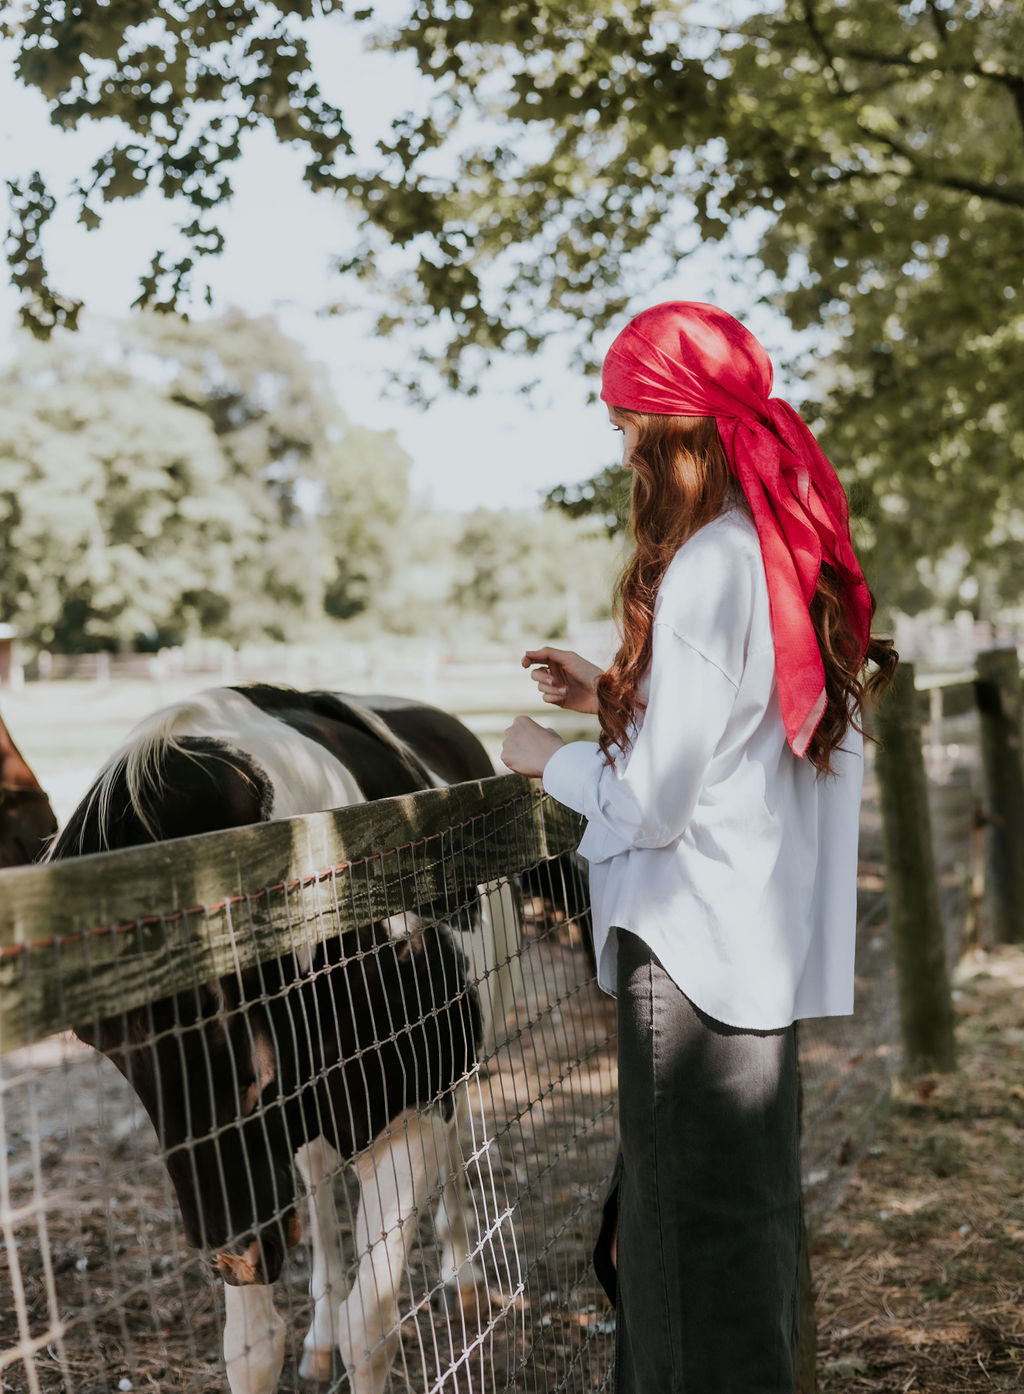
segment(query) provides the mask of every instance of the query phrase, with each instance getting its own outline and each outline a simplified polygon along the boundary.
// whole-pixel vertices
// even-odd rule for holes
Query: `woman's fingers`
[[[564,687],[566,683],[565,675],[554,668],[541,667],[533,670],[529,676],[541,687]]]
[[[564,673],[558,671],[553,668],[537,668],[531,674],[531,678],[539,685],[543,687],[563,687],[567,685]]]
[[[531,674],[532,679],[537,683],[543,700],[551,704],[560,705],[568,693],[568,687],[563,678],[556,676],[549,668],[537,668]]]
[[[572,652],[546,646],[540,649],[526,652],[521,662],[523,667],[528,667],[535,663],[556,665],[579,657]]]

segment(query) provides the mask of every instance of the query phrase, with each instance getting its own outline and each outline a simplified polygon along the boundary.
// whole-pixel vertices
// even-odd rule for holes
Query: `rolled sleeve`
[[[736,685],[721,669],[668,626],[655,623],[649,696],[641,727],[629,752],[609,767],[596,743],[574,741],[553,754],[544,771],[543,786],[555,799],[587,817],[589,827],[580,852],[595,861],[629,849],[669,846],[682,835],[691,817],[707,771],[735,703]]]
[[[593,801],[587,791],[599,782],[607,764],[598,744],[591,742],[572,742],[561,747],[549,760],[544,770],[543,781],[545,790],[560,803],[582,814]],[[591,863],[601,862],[629,849],[629,843],[612,833],[603,822],[590,819],[578,849],[581,856]]]
[[[562,804],[580,813],[584,813],[585,805],[584,790],[600,777],[601,767],[605,764],[599,745],[595,742],[576,741],[563,745],[549,759],[543,771],[543,786],[548,794]]]

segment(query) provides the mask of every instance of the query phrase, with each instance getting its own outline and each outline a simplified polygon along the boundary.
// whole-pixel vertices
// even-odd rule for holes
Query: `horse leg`
[[[296,1163],[307,1189],[311,1221],[312,1267],[310,1289],[314,1304],[313,1321],[303,1341],[303,1355],[298,1373],[304,1379],[328,1382],[332,1376],[333,1353],[337,1342],[336,1312],[346,1285],[346,1276],[332,1191],[333,1177],[340,1164],[339,1154],[324,1138],[317,1138],[301,1147],[296,1154]]]
[[[522,1289],[518,1249],[508,1220],[511,1213],[503,1182],[494,1173],[495,1160],[486,1126],[478,1072],[474,1069],[455,1092],[456,1112],[449,1129],[449,1165],[443,1181],[435,1217],[436,1234],[441,1245],[441,1272],[445,1309],[451,1314],[458,1304],[466,1314],[481,1309],[484,1302],[504,1305],[505,1298],[490,1289],[480,1258],[481,1244],[470,1237],[471,1216],[477,1236],[487,1245],[497,1269],[507,1280],[511,1291]],[[465,1135],[468,1153],[464,1163],[460,1140]],[[470,1170],[476,1181],[471,1196],[467,1174]]]
[[[441,1299],[446,1313],[452,1315],[461,1309],[468,1314],[478,1307],[485,1278],[478,1264],[473,1260],[468,1221],[468,1193],[462,1168],[456,1163],[443,1182],[434,1218],[436,1235],[441,1247]]]
[[[276,1389],[283,1365],[285,1348],[285,1323],[273,1306],[273,1290],[271,1286],[250,1284],[241,1286],[225,1285],[226,1317],[223,1340],[223,1349],[230,1394],[272,1394]]]
[[[339,1312],[339,1349],[347,1370],[352,1394],[382,1394],[398,1348],[400,1319],[399,1290],[406,1265],[407,1251],[422,1208],[447,1160],[447,1125],[436,1112],[424,1113],[409,1110],[395,1118],[381,1136],[361,1155],[356,1164],[361,1189],[355,1233],[359,1262],[353,1285]]]

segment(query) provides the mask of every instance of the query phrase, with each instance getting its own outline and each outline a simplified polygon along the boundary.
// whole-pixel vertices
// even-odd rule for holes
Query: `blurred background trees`
[[[203,636],[238,642],[264,635],[278,640],[315,635],[331,620],[358,620],[394,632],[491,638],[564,632],[566,621],[603,618],[618,551],[602,529],[550,515],[505,513],[433,514],[408,496],[408,459],[390,432],[352,425],[333,404],[320,370],[269,321],[234,314],[199,322],[150,314],[27,345],[0,373],[0,611],[28,643],[67,652],[112,648],[156,648]]]
[[[716,241],[754,291],[780,305],[809,348],[791,375],[803,385],[800,404],[848,483],[865,564],[887,602],[910,612],[935,605],[994,613],[1023,601],[1024,396],[1017,390],[1024,334],[1024,9],[1001,0],[725,0],[714,7],[650,0],[417,0],[344,13],[332,0],[240,0],[227,8],[156,0],[140,25],[137,4],[41,0],[5,26],[20,46],[19,78],[43,92],[58,125],[116,118],[118,137],[69,192],[86,226],[100,226],[106,205],[157,188],[182,213],[140,285],[139,304],[164,309],[202,300],[201,264],[223,245],[217,220],[248,133],[262,126],[303,151],[307,184],[344,200],[363,230],[341,282],[379,298],[381,331],[412,326],[419,332],[404,380],[411,391],[472,390],[497,353],[532,353],[559,334],[577,365],[593,364],[595,342],[700,247]],[[386,510],[400,493],[401,461],[381,440],[340,436],[295,397],[247,422],[195,368],[188,370],[232,479],[245,452],[252,495],[240,499],[257,569],[270,527],[282,529],[280,566],[259,581],[288,610],[325,603],[334,615],[354,614],[389,584],[380,578],[396,513],[367,526],[366,549],[345,527],[354,507],[340,450],[370,451],[386,481],[376,505]],[[326,96],[313,57],[316,23],[362,25],[369,40],[406,56],[422,76],[418,107],[399,112],[372,152],[356,151],[343,106]],[[28,169],[9,183],[14,218],[7,250],[25,324],[39,334],[76,321],[80,307],[47,272],[44,233],[56,196]],[[551,497],[574,516],[615,517],[615,471]],[[246,393],[245,352],[224,327],[217,353]],[[301,542],[314,515],[317,547],[338,527],[326,552]]]
[[[61,345],[50,352],[34,351],[9,367],[0,380],[0,502],[4,564],[0,571],[0,608],[26,638],[72,652],[150,636],[172,642],[188,630],[222,630],[239,564],[254,521],[232,495],[226,462],[207,420],[165,399],[158,391],[97,360],[83,347]]]

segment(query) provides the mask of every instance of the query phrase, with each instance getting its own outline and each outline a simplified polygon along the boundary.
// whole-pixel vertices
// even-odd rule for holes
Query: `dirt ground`
[[[959,1071],[898,1084],[839,1206],[812,1240],[812,1260],[818,1295],[818,1353],[820,1394],[902,1391],[931,1394],[1024,1389],[1024,949],[1008,947],[969,958],[955,974]]]
[[[812,1238],[812,1257],[818,1294],[819,1394],[1017,1390],[1024,1381],[1024,948],[1007,948],[968,960],[957,973],[959,1072],[896,1086],[865,1151],[848,1176],[841,1202]],[[65,1208],[52,1196],[50,1243],[58,1290],[80,1291],[85,1340],[71,1360],[71,1389],[106,1394],[126,1379],[138,1390],[219,1391],[217,1297],[176,1242],[177,1218],[155,1157],[140,1156],[134,1127],[78,1132],[76,1203]],[[519,1362],[520,1387],[535,1392],[602,1387],[610,1354],[611,1314],[594,1289],[588,1263],[595,1200],[613,1148],[614,1118],[594,1104],[611,1092],[608,1004],[587,992],[587,1032],[569,1058],[590,1060],[581,1070],[519,1059],[519,1075],[547,1074],[549,1092],[521,1117],[522,1135],[501,1138],[502,1171],[525,1205],[523,1253],[532,1255],[520,1309],[510,1317],[527,1341]],[[551,944],[541,956],[555,1038],[578,1013],[579,970],[574,955]],[[66,1118],[33,1118],[43,1173],[56,1182],[67,1156]],[[307,1256],[294,1259],[292,1323],[297,1337],[307,1313],[302,1296]],[[119,1203],[112,1211],[88,1194],[87,1176],[100,1182],[115,1168]],[[44,1391],[67,1389],[52,1353],[42,1350],[36,1368]],[[42,1301],[43,1284],[25,1247],[21,1261],[31,1300]],[[407,1333],[407,1362],[414,1364],[425,1332],[413,1322]],[[0,1373],[0,1387],[22,1394],[28,1382],[10,1367]],[[576,1110],[597,1125],[567,1149]],[[493,1373],[499,1351],[485,1343],[477,1352]],[[488,1387],[465,1369],[459,1391]],[[18,1138],[8,1132],[9,1166],[19,1161]],[[418,1387],[406,1370],[393,1387]],[[9,1313],[0,1313],[0,1334],[6,1332]],[[142,1213],[147,1244],[138,1244]],[[80,1077],[64,1075],[64,1091]]]
[[[1024,1389],[1024,947],[972,956],[957,973],[959,1071],[896,1087],[883,1106],[891,1057],[884,894],[874,803],[866,804],[857,1013],[803,1034],[807,1185],[810,1214],[827,1214],[812,1236],[812,1258],[818,1294],[819,1394],[903,1391],[931,1394]],[[18,1394],[109,1394],[124,1387],[164,1394],[218,1394],[225,1388],[219,1358],[220,1294],[197,1258],[182,1249],[178,1213],[146,1123],[126,1101],[120,1077],[83,1046],[53,1038],[53,1059],[4,1060],[0,1073],[0,1181],[10,1189],[16,1223],[0,1249],[0,1389]],[[516,1217],[521,1282],[485,1255],[489,1285],[506,1300],[453,1336],[450,1323],[428,1300],[438,1275],[428,1224],[409,1271],[413,1314],[403,1328],[403,1354],[390,1386],[394,1393],[433,1387],[426,1367],[451,1366],[445,1388],[464,1394],[510,1386],[530,1394],[607,1389],[614,1320],[588,1264],[596,1214],[615,1147],[613,1009],[592,985],[579,948],[535,925],[526,961],[529,1032],[485,1073],[495,1101],[491,1155],[501,1190]],[[292,1335],[281,1390],[316,1389],[296,1379],[297,1346],[308,1319],[309,1250],[294,1252],[279,1298]],[[21,1359],[8,1360],[20,1336],[10,1295],[15,1253],[31,1337],[40,1340],[31,1380]],[[63,1353],[47,1338],[59,1315],[64,1324]],[[348,1387],[338,1378],[323,1393]],[[441,1360],[423,1359],[436,1344]]]
[[[439,1256],[431,1225],[425,1220],[408,1266],[403,1301],[402,1347],[388,1386],[389,1394],[420,1394],[438,1388],[464,1394],[514,1387],[526,1394],[579,1394],[602,1387],[609,1364],[614,1325],[589,1263],[597,1212],[615,1155],[614,1009],[591,981],[590,965],[568,923],[531,922],[522,948],[523,986],[518,1025],[480,1071],[472,1109],[484,1128],[464,1127],[461,1142],[472,1192],[477,1259],[486,1277],[477,1290],[478,1309],[449,1313],[439,1301]],[[0,1390],[7,1394],[111,1394],[118,1389],[167,1394],[222,1394],[226,1387],[219,1354],[223,1293],[200,1258],[183,1247],[178,1213],[150,1126],[111,1063],[66,1035],[6,1056],[0,1064]],[[280,1390],[325,1394],[350,1388],[340,1369],[320,1386],[298,1378],[301,1338],[309,1323],[310,1250],[305,1241],[293,1251],[277,1289],[277,1302],[289,1332]],[[339,1171],[334,1189],[337,1229],[348,1258],[354,1256],[351,1174]],[[22,1357],[17,1346],[27,1340],[34,1350]]]

